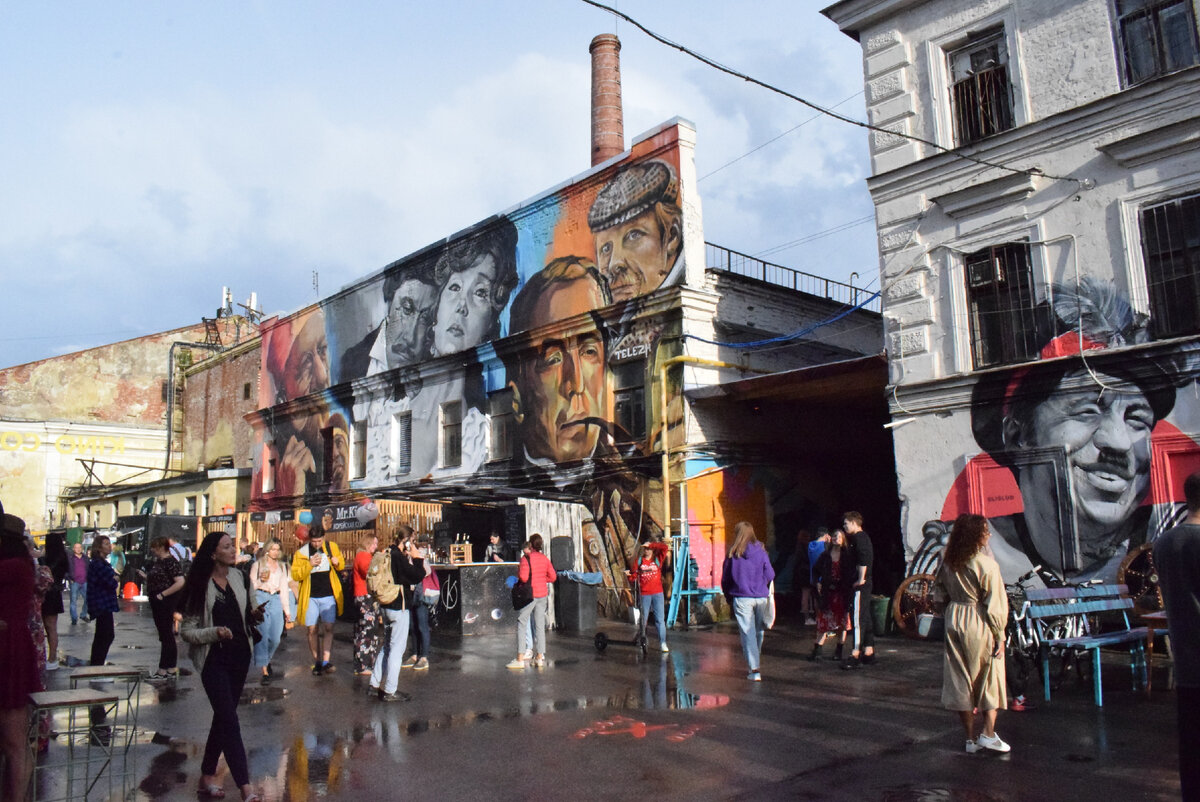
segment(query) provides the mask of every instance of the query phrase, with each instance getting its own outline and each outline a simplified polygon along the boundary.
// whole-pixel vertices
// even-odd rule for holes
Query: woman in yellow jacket
[[[311,526],[307,543],[294,554],[291,568],[292,578],[300,584],[296,619],[308,628],[308,641],[314,662],[312,675],[328,674],[336,669],[330,660],[333,637],[333,623],[343,610],[343,594],[338,572],[346,566],[337,543],[326,542],[324,527],[318,523]]]

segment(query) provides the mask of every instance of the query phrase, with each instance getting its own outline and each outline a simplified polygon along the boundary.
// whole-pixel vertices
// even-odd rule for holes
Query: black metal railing
[[[723,270],[853,306],[863,303],[873,293],[867,289],[772,263],[720,246],[706,242],[706,266],[711,269]],[[878,295],[863,305],[864,309],[876,312],[881,312],[881,301]]]

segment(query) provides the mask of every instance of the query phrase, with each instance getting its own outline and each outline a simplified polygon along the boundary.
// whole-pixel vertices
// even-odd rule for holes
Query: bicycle
[[[1032,578],[1040,573],[1042,566],[1038,565],[1011,583],[1006,583],[1005,588],[1008,599],[1008,616],[1005,633],[1006,677],[1009,693],[1012,698],[1012,709],[1020,710],[1025,708],[1025,691],[1030,678],[1040,673],[1041,636],[1034,620],[1028,613],[1031,605],[1027,598],[1028,584]]]

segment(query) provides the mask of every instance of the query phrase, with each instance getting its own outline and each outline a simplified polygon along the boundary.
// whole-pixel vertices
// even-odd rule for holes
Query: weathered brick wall
[[[234,467],[250,467],[252,462],[253,430],[243,417],[257,408],[261,352],[260,344],[256,342],[251,346],[207,360],[185,377],[183,396],[183,468],[190,471],[213,466],[223,457],[232,457]]]

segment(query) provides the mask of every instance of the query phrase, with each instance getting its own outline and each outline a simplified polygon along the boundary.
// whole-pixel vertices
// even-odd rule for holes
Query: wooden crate
[[[450,560],[451,564],[457,565],[471,562],[471,545],[462,543],[450,544]]]

